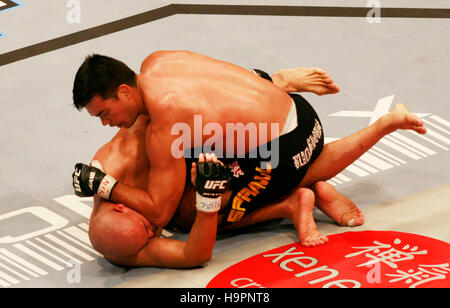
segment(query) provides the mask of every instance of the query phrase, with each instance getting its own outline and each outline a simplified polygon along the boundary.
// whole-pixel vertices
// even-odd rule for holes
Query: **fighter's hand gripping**
[[[95,167],[86,165],[81,163],[75,164],[75,170],[72,175],[73,181],[73,185],[76,195],[80,197],[88,197],[96,195],[108,200],[112,190],[117,182],[113,177],[106,174],[101,170]]]
[[[202,154],[197,164],[196,175],[196,206],[198,211],[213,213],[220,210],[221,200],[221,194],[225,192],[229,187],[230,177],[229,172],[225,166],[214,156],[207,154],[207,160],[205,163]]]

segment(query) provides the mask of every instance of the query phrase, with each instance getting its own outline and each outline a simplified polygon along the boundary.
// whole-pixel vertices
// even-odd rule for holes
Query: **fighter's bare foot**
[[[330,184],[326,182],[320,181],[315,184],[314,188],[316,199],[316,206],[337,223],[342,226],[348,226],[352,227],[362,225],[364,222],[364,216],[359,208],[350,200],[341,194]]]
[[[318,230],[313,216],[314,200],[314,193],[309,189],[301,188],[294,192],[292,197],[292,202],[293,212],[292,219],[298,231],[301,246],[312,247],[324,244],[329,241],[327,237],[320,234]]]
[[[388,132],[393,132],[398,129],[413,130],[420,134],[425,134],[427,130],[426,129],[422,120],[408,110],[407,106],[402,103],[397,103],[394,107],[391,112],[385,115],[384,118],[386,121],[388,129]]]
[[[341,90],[334,82],[330,75],[322,69],[314,68],[298,68],[294,69],[285,69],[277,71],[272,77],[276,85],[281,85],[288,92],[311,92],[318,95],[333,94],[337,93]]]

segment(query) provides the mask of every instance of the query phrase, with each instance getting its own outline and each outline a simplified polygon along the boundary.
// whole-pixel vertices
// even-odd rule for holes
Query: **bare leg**
[[[382,137],[399,129],[404,129],[413,130],[420,134],[425,134],[426,130],[423,126],[423,122],[413,114],[409,112],[406,106],[400,103],[396,105],[392,111],[382,117],[373,124],[352,135],[326,145],[319,157],[311,166],[299,187],[313,187],[315,191],[318,203],[318,207],[338,223],[344,225],[354,225],[362,224],[364,220],[360,210],[352,202],[341,195],[330,185],[317,182],[328,180],[341,172],[378,142]]]
[[[323,244],[328,242],[328,238],[320,234],[315,223],[313,216],[314,200],[315,202],[314,193],[309,189],[303,188],[299,188],[286,199],[278,203],[267,205],[244,217],[241,221],[231,224],[222,230],[228,230],[240,228],[254,224],[274,219],[284,218],[288,218],[292,220],[298,232],[299,238],[301,245],[309,247]]]
[[[385,115],[373,124],[354,134],[345,138],[335,141],[326,145],[317,160],[311,166],[301,183],[300,187],[309,187],[316,182],[330,179],[346,168],[378,142],[382,137],[399,129],[406,129],[413,130],[421,134],[427,133],[423,126],[423,122],[413,114],[408,111],[407,107],[403,104],[397,104],[391,112]]]
[[[285,69],[277,71],[272,77],[274,83],[281,88],[286,90],[288,92],[311,92],[318,95],[333,94],[338,93],[340,90],[328,73],[321,69],[315,68],[298,68],[294,69]]]

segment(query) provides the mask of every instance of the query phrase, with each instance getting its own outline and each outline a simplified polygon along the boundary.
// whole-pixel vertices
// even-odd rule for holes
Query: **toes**
[[[308,71],[309,69],[309,74],[312,75],[318,74],[321,75],[327,74],[326,71],[323,70],[319,68],[307,68]]]
[[[331,76],[325,71],[321,69],[315,68],[313,69],[311,69],[308,75],[309,75],[309,78],[315,79],[315,78],[319,79],[323,81],[323,80],[327,80],[331,79]]]
[[[424,134],[428,131],[427,130],[424,126],[424,124],[422,120],[415,115],[410,113],[410,114],[407,115],[407,121],[412,125],[412,129],[418,133],[420,134]]]
[[[364,220],[359,217],[358,218],[354,218],[350,220],[346,223],[346,226],[353,227],[359,226],[363,224]]]
[[[328,75],[327,72],[319,68],[317,68],[316,67],[315,72],[321,75]]]
[[[330,89],[337,93],[338,92],[340,91],[340,87],[338,85],[334,84],[330,86]]]
[[[327,78],[319,77],[314,77],[309,80],[309,83],[312,84],[321,85],[325,83],[330,83],[325,81],[327,81]]]
[[[354,227],[355,225],[356,219],[352,219],[348,221],[347,224],[349,227]]]
[[[314,76],[312,79],[312,81],[316,81],[324,83],[333,83],[333,80],[331,76],[326,73],[323,73],[318,76]]]
[[[422,134],[426,134],[427,130],[425,127],[417,127],[417,126],[413,128],[417,133]]]
[[[420,118],[415,117],[413,121],[414,125],[419,126],[423,126],[423,124],[422,120],[418,119]]]
[[[361,214],[357,217],[349,220],[345,225],[351,227],[355,227],[363,225],[364,221],[364,216]]]
[[[314,247],[322,245],[327,243],[330,240],[325,236],[320,236],[320,237],[316,239],[312,239],[304,241],[301,241],[301,245],[305,247]]]
[[[416,126],[423,126],[423,122],[415,115],[411,113],[410,112],[407,116],[407,121],[413,125]]]
[[[305,247],[313,247],[317,246],[317,243],[314,241],[304,241],[306,242],[302,242],[301,245]]]
[[[364,221],[364,216],[361,210],[362,209],[360,209],[356,207],[355,209],[351,211],[346,213],[343,215],[338,223],[340,226],[353,227],[363,225]]]
[[[327,74],[326,76],[325,74],[323,78],[325,83],[333,83],[333,79]]]

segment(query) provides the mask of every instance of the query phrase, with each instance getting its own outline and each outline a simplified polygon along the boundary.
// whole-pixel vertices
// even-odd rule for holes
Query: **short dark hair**
[[[135,87],[136,85],[136,75],[134,71],[130,69],[127,65],[120,61],[103,55],[94,54],[86,57],[83,63],[78,70],[74,80],[73,93],[73,99],[75,107],[79,110],[81,110],[92,100],[94,96],[99,95],[105,99],[117,97],[117,89],[122,84],[126,84]]]

